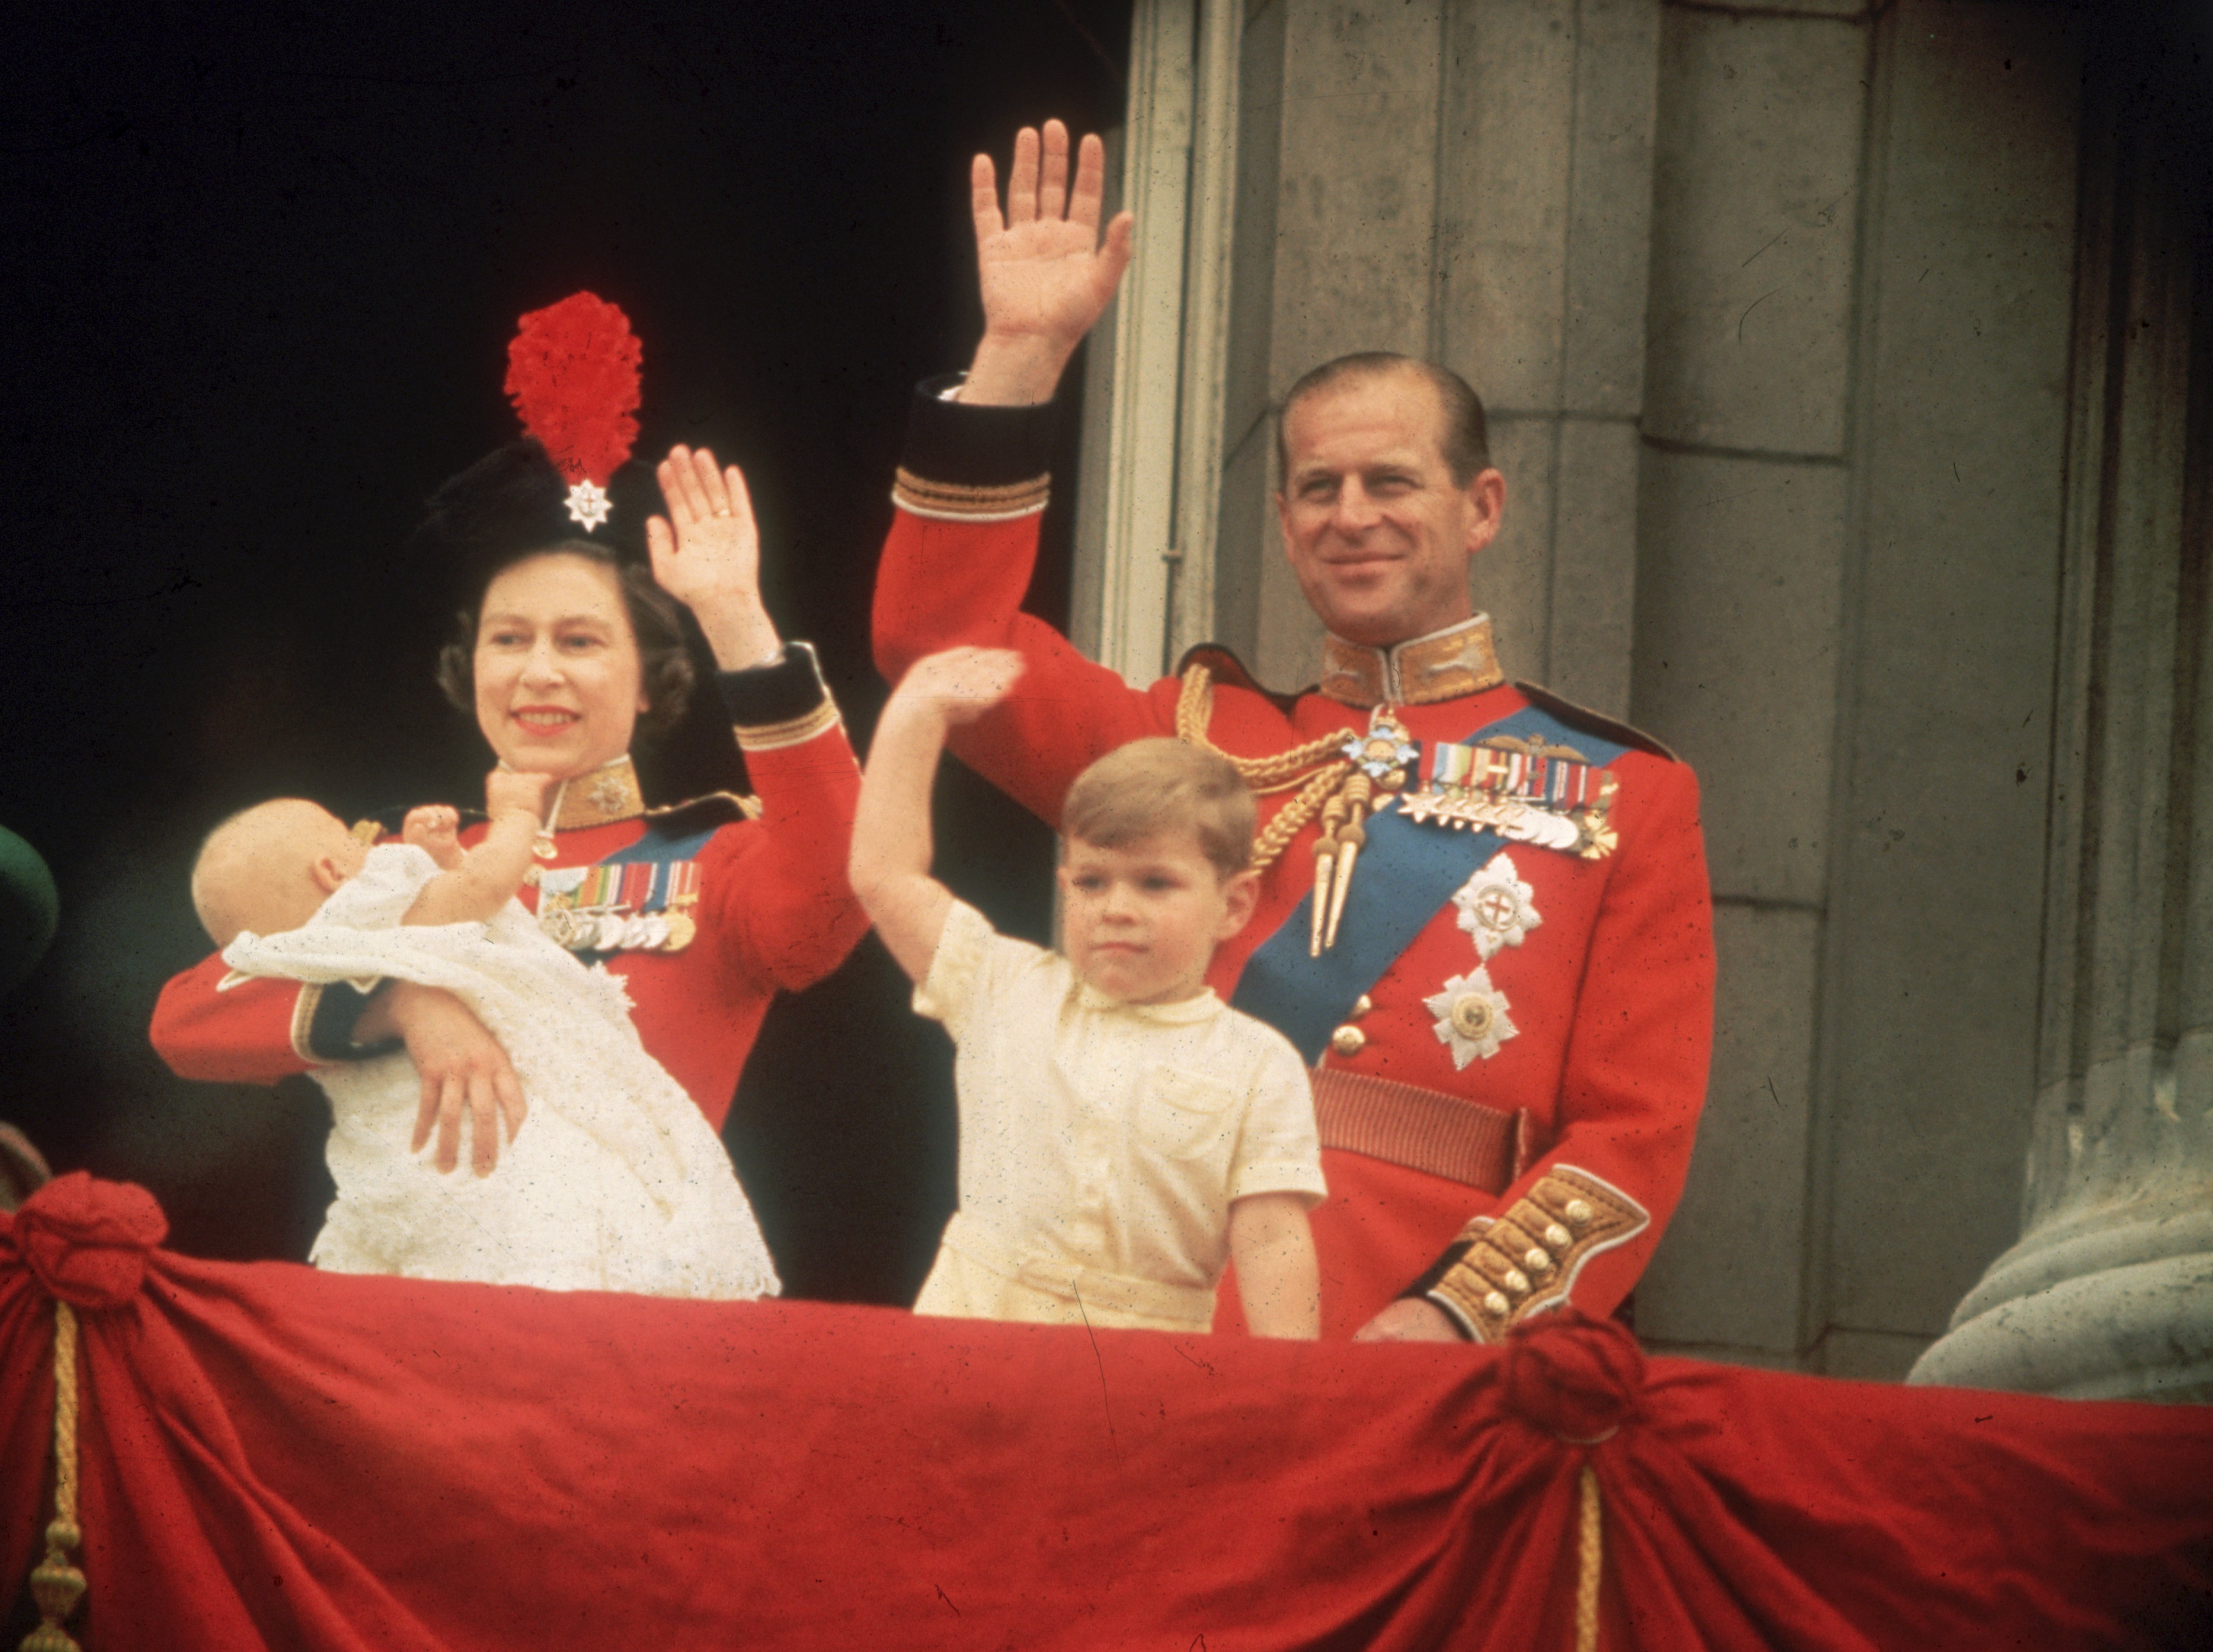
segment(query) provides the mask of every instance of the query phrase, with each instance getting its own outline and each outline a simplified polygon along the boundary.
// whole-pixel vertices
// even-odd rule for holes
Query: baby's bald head
[[[368,850],[335,816],[305,799],[279,799],[241,811],[220,823],[207,837],[193,870],[191,888],[196,911],[218,949],[225,947],[244,930],[261,934],[281,933],[303,925],[333,889],[359,871]]]

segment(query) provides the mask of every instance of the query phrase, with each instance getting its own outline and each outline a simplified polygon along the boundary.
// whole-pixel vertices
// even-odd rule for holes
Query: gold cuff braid
[[[315,1052],[312,1045],[312,1033],[314,1017],[326,988],[320,984],[307,983],[302,984],[296,997],[290,1031],[290,1040],[294,1052],[301,1059],[314,1065],[325,1065],[325,1058]]]
[[[796,746],[814,738],[837,726],[841,718],[835,703],[826,698],[820,705],[796,717],[769,725],[735,725],[734,731],[740,747],[747,752],[766,752]]]
[[[1050,497],[1050,473],[1009,485],[974,485],[933,482],[901,467],[897,468],[892,497],[895,504],[911,514],[936,520],[989,521],[1013,520],[1043,511]]]
[[[1479,1341],[1494,1342],[1526,1315],[1553,1307],[1566,1297],[1580,1270],[1590,1257],[1627,1241],[1649,1226],[1649,1214],[1637,1201],[1601,1179],[1571,1166],[1556,1165],[1535,1183],[1527,1194],[1497,1217],[1478,1217],[1462,1235],[1469,1248],[1425,1294],[1453,1315]]]

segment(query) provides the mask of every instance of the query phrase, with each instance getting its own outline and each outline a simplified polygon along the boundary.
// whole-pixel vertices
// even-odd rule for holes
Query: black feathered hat
[[[621,309],[588,291],[523,316],[509,347],[505,389],[525,427],[523,438],[501,447],[444,483],[430,498],[413,548],[442,607],[473,612],[492,576],[527,554],[588,540],[625,564],[649,566],[644,524],[662,503],[651,468],[630,458],[637,431],[642,349]],[[709,692],[692,695],[682,721],[659,738],[640,772],[649,795],[671,799],[742,784],[742,765],[727,720]],[[698,679],[705,684],[716,671],[711,652],[686,614],[686,639]]]
[[[651,474],[629,458],[637,434],[642,349],[621,309],[587,291],[522,316],[509,346],[505,389],[523,424],[523,439],[499,448],[444,484],[432,497],[419,534],[462,588],[471,587],[520,552],[585,538],[612,549],[625,561],[646,561],[643,522],[656,502]]]

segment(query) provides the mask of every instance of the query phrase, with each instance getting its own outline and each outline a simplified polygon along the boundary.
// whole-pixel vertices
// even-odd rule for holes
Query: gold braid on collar
[[[1497,686],[1506,680],[1496,658],[1490,618],[1480,614],[1442,631],[1383,649],[1348,642],[1332,635],[1325,638],[1324,665],[1318,692],[1346,704],[1363,708],[1393,704],[1419,705],[1467,696]]]
[[[631,758],[626,753],[594,770],[561,783],[543,831],[563,832],[637,818],[648,812]]]

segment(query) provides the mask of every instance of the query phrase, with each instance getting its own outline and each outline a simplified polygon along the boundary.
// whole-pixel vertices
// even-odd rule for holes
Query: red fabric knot
[[[149,1253],[166,1237],[168,1225],[158,1203],[146,1189],[132,1184],[97,1180],[83,1171],[72,1171],[52,1180],[30,1196],[14,1215],[11,1228],[3,1235],[49,1295],[86,1311],[112,1308],[129,1303],[142,1286]]]
[[[1644,1358],[1633,1334],[1617,1321],[1594,1320],[1570,1309],[1534,1317],[1515,1327],[1505,1347],[1502,1399],[1508,1411],[1538,1429],[1567,1443],[1589,1446],[1611,1437],[1633,1412],[1644,1381]]]

